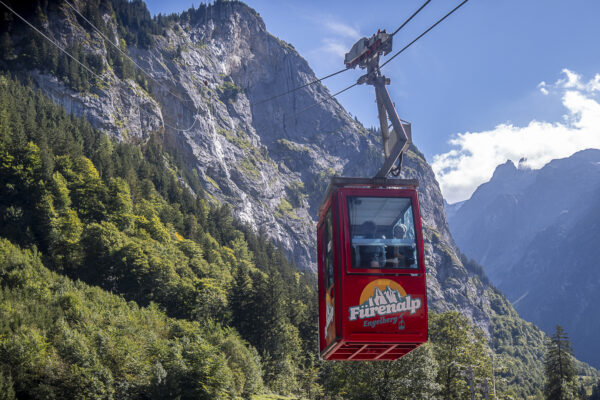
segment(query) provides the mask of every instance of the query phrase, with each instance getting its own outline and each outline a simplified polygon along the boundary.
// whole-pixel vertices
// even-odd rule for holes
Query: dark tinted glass
[[[348,204],[350,227],[351,249],[351,268],[384,268],[403,269],[408,268],[417,269],[417,261],[415,226],[412,209],[412,203],[410,198],[366,197],[348,197]]]

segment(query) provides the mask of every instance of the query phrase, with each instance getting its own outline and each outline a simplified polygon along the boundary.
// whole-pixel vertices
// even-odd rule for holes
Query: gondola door
[[[335,251],[337,243],[334,238],[333,214],[330,201],[328,209],[319,223],[318,230],[318,236],[319,240],[318,244],[319,266],[319,298],[320,332],[319,344],[321,351],[334,345],[340,332],[337,328],[338,320],[336,317],[336,292],[339,288],[336,284],[336,274],[335,261],[337,258]]]

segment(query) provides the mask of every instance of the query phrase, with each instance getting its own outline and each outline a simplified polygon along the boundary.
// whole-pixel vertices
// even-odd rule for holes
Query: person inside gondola
[[[381,268],[386,264],[385,255],[385,251],[383,246],[374,243],[372,244],[359,246],[359,251],[361,267],[372,268]],[[360,227],[360,231],[365,239],[376,239],[376,224],[372,221],[365,221]]]
[[[413,247],[405,246],[391,246],[387,249],[391,250],[392,256],[387,258],[387,267],[392,268],[411,268],[415,266],[414,249]],[[393,227],[393,238],[403,240],[406,238],[408,229],[406,225],[399,223]]]

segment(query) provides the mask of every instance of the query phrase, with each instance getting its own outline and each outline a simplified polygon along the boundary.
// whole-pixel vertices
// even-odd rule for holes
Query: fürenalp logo
[[[411,315],[421,308],[423,302],[418,298],[413,298],[405,292],[403,288],[394,281],[381,279],[373,282],[365,287],[361,295],[361,300],[368,296],[359,306],[354,306],[349,308],[349,317],[350,321],[394,314],[409,312]],[[386,288],[381,291],[381,287]]]

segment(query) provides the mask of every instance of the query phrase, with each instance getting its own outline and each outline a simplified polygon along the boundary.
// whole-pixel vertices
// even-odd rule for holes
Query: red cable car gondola
[[[318,277],[320,352],[321,358],[329,360],[395,360],[427,341],[427,311],[424,257],[420,213],[415,180],[343,178],[336,177],[332,179],[320,212],[318,227]]]
[[[391,39],[386,46],[363,53],[359,67],[367,69],[367,74],[358,79],[358,84],[367,83],[375,87],[385,160],[375,178],[332,178],[319,213],[319,222],[317,228],[318,258],[319,334],[320,357],[329,360],[396,360],[428,340],[427,317],[426,280],[420,212],[415,180],[387,179],[387,174],[399,175],[403,156],[411,142],[410,124],[401,121],[385,87],[391,81],[380,73],[379,56],[391,50]],[[346,60],[354,58],[352,51],[346,55]],[[390,133],[388,119],[394,128]],[[359,48],[360,42],[352,48]]]

